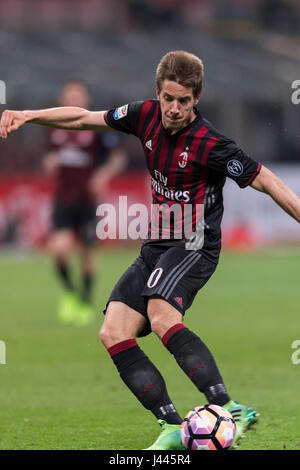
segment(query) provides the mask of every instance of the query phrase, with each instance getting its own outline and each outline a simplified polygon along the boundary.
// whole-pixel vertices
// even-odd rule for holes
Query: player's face
[[[88,108],[90,103],[90,96],[87,89],[83,84],[77,83],[70,83],[65,85],[61,93],[59,101],[61,106],[75,106],[83,108]]]
[[[194,97],[192,88],[188,88],[181,85],[174,81],[164,80],[160,92],[157,89],[157,96],[160,102],[163,126],[172,134],[177,132],[186,126],[196,118],[193,108],[199,100],[200,95],[196,98]]]

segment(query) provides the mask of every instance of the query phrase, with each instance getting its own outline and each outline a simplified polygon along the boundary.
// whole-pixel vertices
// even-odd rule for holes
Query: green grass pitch
[[[61,291],[53,272],[51,260],[42,255],[20,257],[2,253],[0,257],[1,269],[0,279],[1,293],[0,338],[6,345],[6,365],[0,365],[0,449],[90,449],[123,450],[142,449],[150,445],[157,437],[159,428],[151,413],[143,409],[121,381],[106,351],[98,339],[98,330],[103,320],[102,309],[115,281],[136,256],[137,250],[126,251],[103,251],[99,256],[99,276],[95,293],[95,303],[100,314],[94,324],[84,328],[68,327],[58,324],[56,318],[56,305]],[[199,334],[214,354],[231,397],[258,410],[261,414],[259,424],[249,431],[240,449],[300,449],[300,413],[299,400],[300,366],[292,363],[292,341],[300,339],[299,316],[300,295],[299,290],[299,251],[279,251],[275,249],[269,252],[241,254],[223,253],[216,273],[197,297],[191,309],[186,313],[185,324]],[[200,394],[154,335],[139,340],[140,345],[162,372],[171,397],[181,414],[185,415],[190,409],[205,402],[205,398]]]

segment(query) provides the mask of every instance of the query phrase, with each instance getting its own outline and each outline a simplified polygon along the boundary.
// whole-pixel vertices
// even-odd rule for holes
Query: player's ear
[[[156,96],[158,100],[159,98],[160,92],[158,86],[156,89]]]
[[[197,105],[200,99],[201,93],[200,91],[199,93],[195,98],[194,97],[195,101],[194,105]]]

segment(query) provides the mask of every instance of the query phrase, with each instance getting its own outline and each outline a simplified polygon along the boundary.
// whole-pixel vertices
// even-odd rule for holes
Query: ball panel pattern
[[[229,448],[233,441],[235,434],[235,424],[230,412],[217,405],[211,404],[194,407],[194,409],[187,413],[181,426],[181,437],[184,447],[191,450],[219,450]]]

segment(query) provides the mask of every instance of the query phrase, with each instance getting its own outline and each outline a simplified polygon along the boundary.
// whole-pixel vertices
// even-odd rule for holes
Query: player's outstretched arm
[[[254,189],[264,192],[270,195],[275,202],[286,212],[290,215],[300,223],[300,200],[296,194],[287,186],[273,173],[270,170],[263,166],[260,172],[251,184]]]
[[[23,111],[5,110],[2,114],[0,124],[0,136],[5,139],[14,131],[18,129],[26,123],[34,123],[50,127],[73,130],[99,130],[107,125],[104,118],[105,111],[93,112],[77,107],[59,107],[40,110],[27,110]]]

